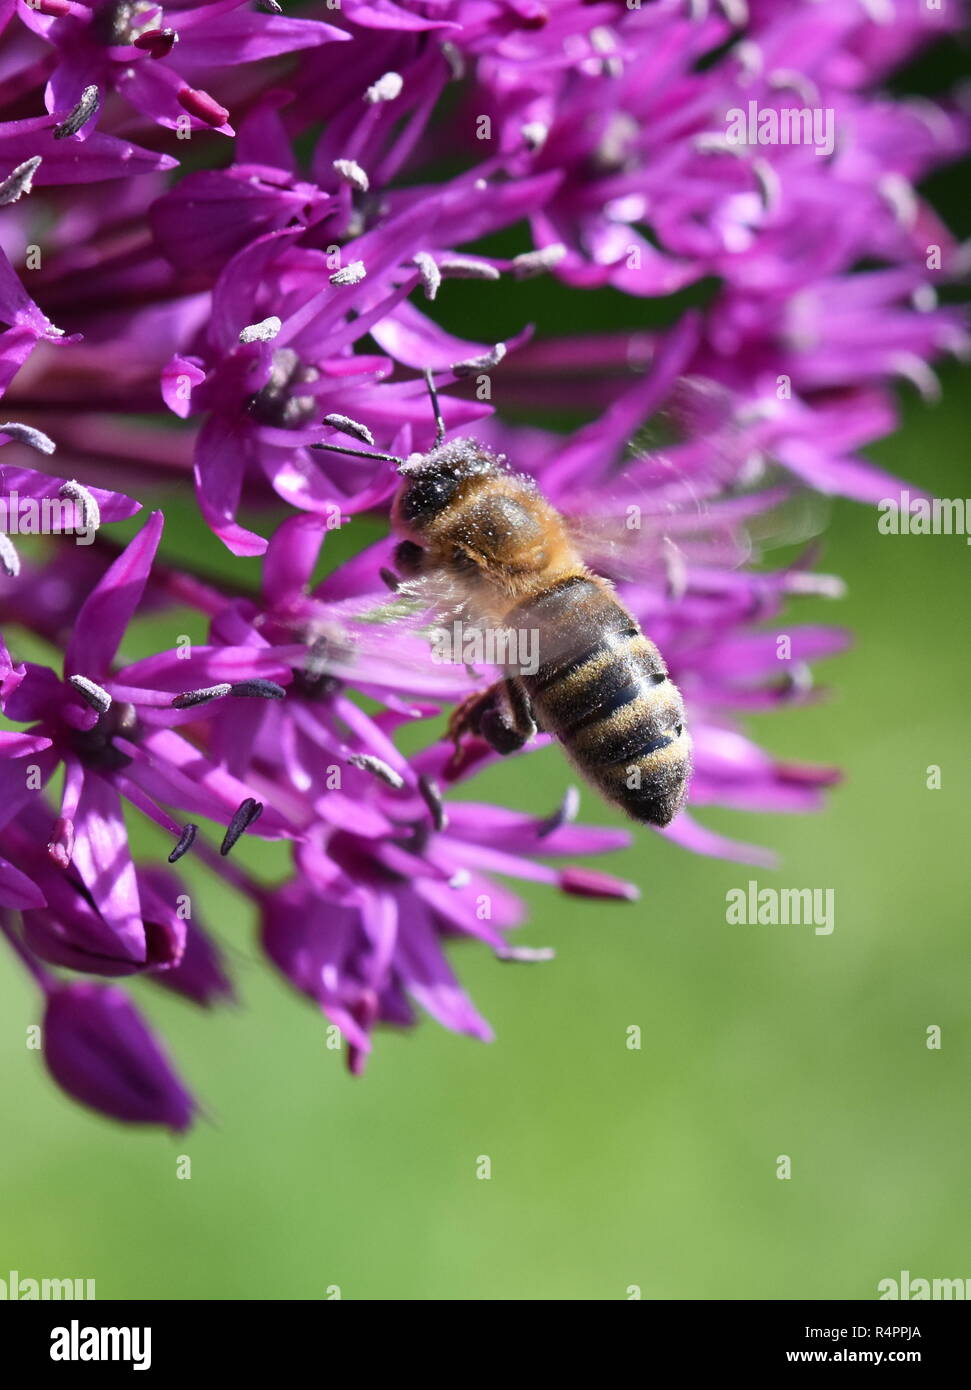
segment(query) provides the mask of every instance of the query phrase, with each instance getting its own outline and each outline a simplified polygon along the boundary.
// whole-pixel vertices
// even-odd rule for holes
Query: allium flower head
[[[410,1027],[421,1010],[449,1029],[485,1040],[492,1032],[454,973],[463,940],[507,963],[542,963],[554,932],[531,930],[510,878],[628,910],[637,888],[581,861],[638,841],[646,855],[667,852],[647,831],[581,825],[567,775],[545,814],[476,800],[476,774],[501,759],[480,726],[451,741],[433,721],[506,674],[500,661],[432,661],[428,629],[452,606],[409,588],[391,516],[403,476],[434,446],[488,450],[534,483],[659,650],[683,697],[695,752],[688,806],[659,834],[692,852],[765,864],[768,852],[710,830],[704,809],[816,812],[839,771],[770,756],[749,737],[744,717],[817,699],[811,665],[846,646],[841,629],[792,619],[801,595],[840,595],[809,549],[776,568],[759,546],[788,504],[828,493],[871,504],[897,485],[862,452],[896,427],[899,382],[934,396],[936,358],[968,350],[966,318],[946,294],[967,258],[919,190],[928,175],[969,148],[968,112],[960,100],[893,97],[885,78],[960,18],[900,3],[889,26],[865,3],[546,3],[542,0],[355,0],[283,14],[276,5],[39,1],[0,5],[3,87],[0,97],[0,655],[0,929],[44,1002],[47,1069],[68,1095],[118,1120],[185,1129],[198,1107],[122,986],[137,974],[206,1007],[234,997],[226,960],[186,902],[183,859],[232,888],[239,911],[220,934],[231,941],[248,919],[270,963],[341,1032],[350,1071],[362,1072],[380,1025]],[[615,294],[634,330],[572,331],[589,290]],[[524,283],[540,275],[557,314],[519,312]],[[128,833],[137,818],[164,832],[166,849],[133,853]],[[284,841],[286,866],[273,878],[257,843]],[[457,280],[466,281],[462,325],[449,317]],[[545,427],[551,415],[583,421],[566,434]],[[782,621],[792,648],[782,665],[775,640]],[[518,755],[553,741],[542,731]]]

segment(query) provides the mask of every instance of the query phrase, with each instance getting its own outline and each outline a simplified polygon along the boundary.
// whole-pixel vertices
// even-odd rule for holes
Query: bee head
[[[500,462],[473,439],[456,439],[435,448],[428,453],[411,455],[399,468],[402,483],[394,504],[393,519],[403,530],[420,534],[458,497],[465,483],[473,477],[496,472]]]

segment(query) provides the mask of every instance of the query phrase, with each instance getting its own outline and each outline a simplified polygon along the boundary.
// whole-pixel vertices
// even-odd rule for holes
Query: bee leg
[[[448,730],[457,747],[465,733],[475,733],[485,739],[496,752],[505,755],[518,750],[536,734],[537,727],[528,695],[519,682],[511,677],[498,682],[484,692],[470,696],[457,707],[450,718]]]
[[[421,572],[424,558],[424,551],[420,546],[410,540],[403,540],[395,548],[393,556],[393,563],[398,574],[405,578],[413,578]]]
[[[394,593],[400,591],[402,579],[413,578],[421,572],[424,554],[422,548],[412,541],[402,541],[397,545],[393,554],[394,570],[383,567],[379,571],[381,579],[389,590]]]
[[[495,687],[490,687],[486,692],[475,692],[461,701],[452,712],[448,721],[447,734],[453,741],[457,748],[462,738],[469,733],[478,733],[480,716],[487,702],[491,700]]]
[[[511,726],[522,740],[517,747],[531,740],[537,732],[538,728],[531,700],[525,688],[520,681],[509,676],[503,683],[503,693],[508,704],[508,709],[503,711],[504,715],[511,715]]]

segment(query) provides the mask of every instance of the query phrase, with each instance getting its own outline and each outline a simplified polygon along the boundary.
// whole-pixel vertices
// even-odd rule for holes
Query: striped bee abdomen
[[[520,676],[541,726],[559,738],[577,769],[607,798],[638,820],[666,826],[683,805],[691,770],[690,739],[685,728],[683,703],[658,651],[605,583],[587,575],[576,575],[517,607],[509,621],[520,627],[533,627],[539,634],[540,667],[532,674]]]

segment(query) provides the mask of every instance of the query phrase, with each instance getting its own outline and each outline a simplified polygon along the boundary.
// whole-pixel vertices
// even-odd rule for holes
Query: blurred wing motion
[[[472,627],[464,606],[464,595],[448,576],[430,575],[404,582],[396,593],[364,595],[321,606],[318,617],[301,617],[292,634],[305,648],[301,666],[308,686],[331,680],[351,682],[365,693],[374,685],[376,694],[387,688],[405,694],[449,701],[460,700],[484,683],[462,662],[442,659],[443,644],[435,635],[460,619],[466,631]]]
[[[757,564],[767,549],[803,545],[825,529],[830,511],[827,499],[801,486],[752,447],[745,431],[730,414],[727,395],[707,381],[685,378],[677,385],[668,408],[633,439],[628,457],[609,481],[588,492],[578,488],[560,503],[570,534],[591,569],[617,582],[659,582],[676,593],[683,590],[689,569],[728,568]]]
[[[697,497],[680,505],[672,495],[662,500],[635,487],[609,497],[606,515],[601,491],[598,515],[570,510],[565,517],[567,529],[590,569],[615,582],[659,582],[676,591],[683,590],[688,569],[733,568],[757,565],[767,550],[806,544],[826,528],[829,507],[826,499],[785,482],[708,504]]]

